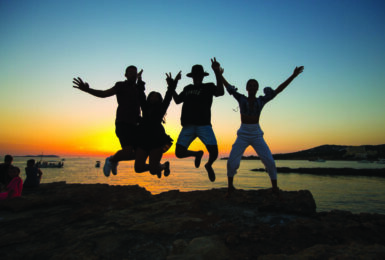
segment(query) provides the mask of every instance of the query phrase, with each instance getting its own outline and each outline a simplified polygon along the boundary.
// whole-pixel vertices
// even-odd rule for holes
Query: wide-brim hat
[[[185,75],[188,77],[201,76],[207,76],[210,74],[206,72],[205,72],[202,65],[197,64],[197,65],[192,66],[191,72]]]

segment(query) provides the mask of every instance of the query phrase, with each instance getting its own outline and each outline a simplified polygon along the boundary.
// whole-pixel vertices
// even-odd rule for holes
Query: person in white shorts
[[[234,177],[239,167],[242,156],[247,147],[251,145],[265,166],[267,172],[271,180],[273,192],[278,192],[279,190],[277,183],[277,172],[275,162],[270,150],[263,137],[263,132],[259,124],[260,114],[265,104],[273,99],[278,94],[286,88],[299,74],[303,72],[304,66],[295,67],[293,74],[284,82],[274,90],[268,86],[264,90],[264,96],[255,97],[259,86],[258,81],[254,79],[249,80],[246,85],[246,89],[248,93],[247,97],[244,95],[239,93],[235,87],[229,84],[223,76],[223,69],[221,69],[222,79],[228,93],[234,97],[238,101],[241,115],[241,125],[237,133],[237,138],[231,149],[227,164],[228,188],[228,196],[235,190],[233,183]]]

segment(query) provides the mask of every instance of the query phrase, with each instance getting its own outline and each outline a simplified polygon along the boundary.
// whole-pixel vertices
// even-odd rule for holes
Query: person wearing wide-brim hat
[[[212,67],[216,77],[217,84],[211,83],[203,83],[203,78],[209,75],[209,73],[205,72],[203,66],[198,64],[193,66],[190,72],[185,76],[193,78],[193,83],[185,87],[179,95],[175,92],[173,96],[175,103],[179,104],[183,102],[181,117],[181,122],[182,128],[177,141],[175,152],[177,158],[195,157],[194,163],[196,168],[199,168],[204,152],[202,150],[196,151],[188,150],[188,148],[193,141],[198,137],[206,147],[209,153],[209,157],[208,161],[205,165],[210,181],[215,182],[215,174],[212,165],[218,156],[218,148],[216,138],[211,125],[211,109],[213,97],[218,97],[224,95],[224,91],[220,69],[220,64],[215,59],[211,59]]]
[[[191,77],[191,78],[204,76],[208,76],[210,74],[206,72],[205,72],[202,65],[197,64],[192,67],[191,72],[186,74],[187,77]]]

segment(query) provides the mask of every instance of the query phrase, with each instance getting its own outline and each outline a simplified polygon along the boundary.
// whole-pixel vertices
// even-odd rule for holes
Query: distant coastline
[[[385,144],[380,145],[369,145],[355,146],[333,145],[323,145],[319,146],[309,149],[291,153],[277,154],[273,154],[274,160],[320,160],[318,159],[327,160],[336,160],[359,161],[364,160],[373,161],[377,161],[385,158]],[[259,156],[255,156],[243,156],[241,160],[260,160]],[[227,160],[229,157],[224,157],[220,160]]]
[[[55,155],[24,155],[20,156],[13,156],[16,157],[43,157],[54,158],[58,158],[61,156]]]

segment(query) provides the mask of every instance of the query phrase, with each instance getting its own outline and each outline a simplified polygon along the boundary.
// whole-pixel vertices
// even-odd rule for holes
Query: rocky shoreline
[[[385,259],[385,215],[364,213],[354,214],[344,211],[316,212],[316,204],[310,191],[283,191],[277,196],[268,189],[251,191],[238,190],[230,197],[226,198],[226,189],[187,192],[171,191],[155,195],[138,186],[111,186],[104,184],[77,184],[52,183],[41,185],[37,190],[25,191],[22,197],[0,202],[0,247],[2,259],[178,259],[342,259]]]

